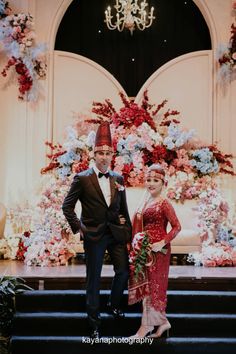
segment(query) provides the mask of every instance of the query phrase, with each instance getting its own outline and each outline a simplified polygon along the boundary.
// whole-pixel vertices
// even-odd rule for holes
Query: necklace
[[[150,196],[146,203],[146,207],[156,203],[160,203],[163,199],[159,194],[157,197],[154,197]]]

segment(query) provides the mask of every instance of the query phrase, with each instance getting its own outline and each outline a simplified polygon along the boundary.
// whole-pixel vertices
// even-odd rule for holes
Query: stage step
[[[156,350],[162,353],[170,354],[174,353],[189,354],[201,353],[228,354],[235,353],[236,339],[236,291],[199,291],[168,290],[168,307],[167,314],[172,326],[169,338],[154,341],[152,345],[146,344],[113,343],[109,345],[105,343],[90,344],[83,342],[89,332],[85,310],[85,290],[45,290],[43,291],[27,291],[16,297],[16,312],[13,325],[12,348],[12,354],[65,353],[79,353],[83,354],[98,353],[119,353],[123,350],[138,353],[150,353]],[[101,335],[107,338],[114,336],[115,341],[121,337],[127,337],[134,334],[140,325],[141,317],[141,305],[127,306],[127,290],[125,293],[123,307],[125,311],[125,318],[117,321],[106,312],[106,306],[110,291],[102,290],[100,294],[102,324],[101,329]]]
[[[168,293],[168,312],[175,313],[184,312],[189,313],[215,313],[217,307],[217,313],[232,313],[232,309],[235,305],[236,301],[236,292],[214,291],[174,291],[170,290]],[[86,305],[85,302],[85,290],[46,290],[44,291],[27,291],[22,294],[17,296],[16,301],[16,305],[19,312],[56,311],[77,312],[84,311]],[[127,291],[124,292],[122,308],[128,312],[137,312],[141,311],[141,304],[136,304],[132,306],[127,306]],[[100,290],[100,307],[102,312],[105,312],[110,292],[109,290]]]
[[[81,335],[85,336],[88,332],[86,314],[81,312],[77,313],[65,312],[39,312],[37,313],[16,313],[14,324],[14,334],[19,335],[24,335],[61,336],[73,336]],[[236,314],[196,314],[182,313],[176,314],[168,313],[168,318],[172,325],[171,333],[175,336],[203,336],[203,334],[212,337],[220,336],[227,337],[236,336]],[[125,319],[118,321],[114,321],[113,317],[106,313],[101,313],[102,324],[101,329],[101,334],[105,336],[127,336],[131,335],[138,329],[141,319],[141,313],[125,313]]]
[[[53,354],[51,353],[64,354],[66,353],[71,354],[88,354],[92,353],[99,354],[119,354],[127,351],[131,354],[155,353],[168,354],[219,354],[235,354],[236,338],[193,338],[195,337],[187,338],[183,337],[153,340],[152,343],[138,343],[127,342],[127,337],[123,343],[121,338],[116,338],[116,340],[121,342],[108,344],[108,340],[113,340],[113,338],[102,338],[103,342],[92,344],[89,342],[89,338],[77,337],[22,337],[14,336],[12,339],[12,353],[17,354]]]

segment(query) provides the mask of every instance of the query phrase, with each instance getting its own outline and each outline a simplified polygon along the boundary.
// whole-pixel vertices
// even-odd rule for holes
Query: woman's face
[[[154,197],[158,196],[161,192],[163,186],[163,182],[162,179],[159,178],[154,176],[149,176],[146,178],[145,185],[150,194]]]

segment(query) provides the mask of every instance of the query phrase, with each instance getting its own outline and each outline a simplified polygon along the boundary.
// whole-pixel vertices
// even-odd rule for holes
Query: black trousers
[[[84,246],[86,261],[86,274],[87,278],[86,293],[86,301],[88,318],[90,326],[94,329],[96,329],[100,326],[99,305],[99,295],[101,274],[105,251],[107,250],[111,258],[115,274],[113,279],[110,297],[110,302],[112,307],[119,307],[124,290],[127,286],[129,270],[128,255],[126,244],[117,243],[111,234],[107,233],[97,242],[85,240],[84,242]]]

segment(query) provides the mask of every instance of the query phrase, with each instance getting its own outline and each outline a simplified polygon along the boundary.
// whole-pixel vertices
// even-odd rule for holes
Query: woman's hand
[[[165,242],[163,239],[162,241],[156,242],[152,244],[151,249],[153,252],[157,252],[161,251],[161,249],[165,246]]]

